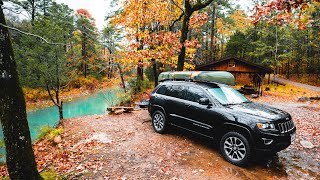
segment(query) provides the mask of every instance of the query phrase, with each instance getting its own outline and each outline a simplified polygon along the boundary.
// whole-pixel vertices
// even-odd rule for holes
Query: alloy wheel
[[[160,114],[158,113],[154,115],[153,120],[154,127],[157,131],[161,131],[164,127],[164,117]]]
[[[223,147],[226,154],[231,160],[236,161],[240,161],[245,158],[247,152],[246,147],[244,143],[240,138],[232,136],[230,136],[224,141],[224,145]]]

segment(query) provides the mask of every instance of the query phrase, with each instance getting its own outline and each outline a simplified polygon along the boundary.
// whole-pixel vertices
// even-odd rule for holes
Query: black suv
[[[148,106],[148,111],[152,118],[152,124],[155,131],[159,133],[164,133],[171,125],[220,141],[220,149],[223,156],[226,160],[236,165],[245,165],[254,151],[262,151],[275,153],[288,147],[294,139],[296,128],[289,114],[281,110],[268,106],[252,102],[234,89],[226,85],[217,83],[208,83],[177,81],[165,81],[158,85],[151,94],[150,102]]]

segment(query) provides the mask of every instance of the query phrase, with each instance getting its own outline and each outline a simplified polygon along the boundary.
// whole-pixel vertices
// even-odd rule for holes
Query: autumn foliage
[[[130,0],[132,1],[122,1],[124,9],[119,15],[112,19],[113,24],[124,28],[126,32],[126,38],[130,43],[128,46],[129,50],[126,51],[119,60],[123,62],[137,62],[140,60],[148,60],[155,59],[163,64],[168,65],[173,68],[175,68],[177,63],[177,57],[182,45],[188,48],[190,53],[195,51],[190,50],[201,46],[196,38],[191,39],[182,44],[180,42],[181,31],[177,29],[172,29],[173,23],[178,20],[182,10],[178,6],[182,6],[182,1],[176,1],[174,5],[171,1],[141,0],[136,1]],[[199,31],[201,27],[208,21],[208,14],[204,12],[205,13],[195,13],[190,19],[190,29],[194,29],[195,31]]]
[[[319,3],[320,1],[320,0],[309,1],[305,0],[272,0],[265,3],[267,4],[261,5],[257,4],[254,8],[255,13],[257,13],[251,18],[253,18],[252,23],[256,25],[260,20],[267,20],[269,25],[270,24],[276,24],[281,26],[284,23],[289,23],[293,22],[300,29],[306,29],[306,25],[313,21],[305,18],[308,18],[303,15],[303,14],[306,9],[308,9],[312,2],[313,3]]]

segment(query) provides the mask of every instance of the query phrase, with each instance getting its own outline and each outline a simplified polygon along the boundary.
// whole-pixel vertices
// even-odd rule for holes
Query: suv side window
[[[187,91],[186,100],[192,101],[194,102],[198,102],[200,98],[208,98],[208,97],[205,93],[205,92],[198,88],[193,87],[189,87]]]
[[[180,85],[171,85],[173,86],[169,86],[165,94],[168,96],[174,97],[182,99],[184,99],[186,91],[184,87]]]
[[[161,86],[156,92],[158,94],[164,95],[165,94],[167,90],[167,86],[165,85]]]

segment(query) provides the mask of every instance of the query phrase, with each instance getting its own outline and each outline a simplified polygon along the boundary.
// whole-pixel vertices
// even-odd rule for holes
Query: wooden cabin
[[[270,81],[270,74],[273,72],[272,69],[247,61],[236,57],[227,57],[217,61],[211,62],[207,64],[199,66],[196,67],[196,70],[207,71],[227,71],[233,74],[236,80],[236,84],[239,85],[247,85],[252,86],[255,91],[257,92],[261,92],[261,83],[267,73],[268,75],[268,84]]]

